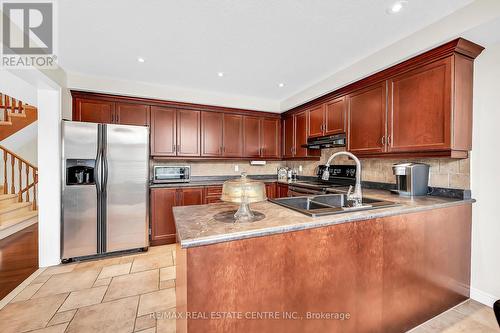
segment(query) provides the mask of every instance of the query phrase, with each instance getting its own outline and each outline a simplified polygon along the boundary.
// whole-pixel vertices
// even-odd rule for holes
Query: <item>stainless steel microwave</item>
[[[154,166],[153,175],[153,183],[170,183],[189,182],[191,174],[190,166]]]

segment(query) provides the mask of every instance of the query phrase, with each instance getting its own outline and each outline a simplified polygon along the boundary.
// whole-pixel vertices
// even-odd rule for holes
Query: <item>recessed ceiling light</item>
[[[219,72],[217,73],[218,77],[223,77],[224,75],[224,73],[223,72]]]
[[[395,2],[394,4],[387,9],[387,13],[392,14],[396,14],[402,11],[408,1],[402,0]]]
[[[138,57],[137,60],[139,63],[144,63],[145,61],[145,59],[141,57]]]
[[[279,87],[281,88],[285,86],[285,84],[283,83],[279,83],[278,86]]]

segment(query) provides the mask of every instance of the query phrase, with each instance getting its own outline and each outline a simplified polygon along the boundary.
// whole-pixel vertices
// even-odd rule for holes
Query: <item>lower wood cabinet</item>
[[[171,244],[176,242],[176,230],[174,221],[172,207],[179,206],[198,205],[203,204],[204,187],[190,187],[188,188],[159,188],[151,189],[151,196],[150,200],[151,208],[151,245],[154,246],[156,245]]]
[[[287,184],[277,183],[276,184],[276,198],[288,197],[288,186]]]
[[[272,199],[276,198],[276,183],[274,182],[270,183],[267,183],[265,184],[266,188],[266,195],[268,199]]]
[[[214,203],[223,202],[220,200],[222,193],[222,185],[212,185],[214,186],[209,186],[205,187],[205,198],[204,202],[207,204]]]

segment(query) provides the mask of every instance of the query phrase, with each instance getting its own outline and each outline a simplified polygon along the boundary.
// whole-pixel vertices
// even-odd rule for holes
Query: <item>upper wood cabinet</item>
[[[201,111],[201,156],[210,157],[222,157],[223,153],[223,113]]]
[[[295,138],[295,117],[293,115],[286,117],[284,117],[283,122],[283,157],[290,158],[294,156]]]
[[[223,117],[223,147],[222,145],[223,156],[228,157],[243,157],[243,115],[224,114]]]
[[[73,120],[76,121],[88,122],[101,123],[114,123],[115,106],[114,102],[105,101],[96,99],[80,98],[75,98],[73,101]]]
[[[149,105],[134,103],[122,103],[99,99],[79,98],[75,98],[73,106],[73,120],[77,121],[114,124],[148,126],[150,117],[149,112],[150,108]]]
[[[266,118],[250,116],[244,116],[243,123],[244,121],[244,156],[248,157],[263,158],[270,158],[275,159],[280,157],[280,149],[279,145],[280,139],[280,121],[276,118]]]
[[[150,106],[148,105],[129,103],[115,103],[115,117],[114,122],[118,124],[127,125],[132,125],[145,126],[149,125],[150,113]]]
[[[347,96],[349,122],[348,135],[348,150],[355,154],[362,154],[379,153],[385,151],[386,121],[386,83],[383,82],[352,93]]]
[[[324,125],[324,135],[331,135],[345,133],[346,131],[346,102],[345,96],[326,102],[324,105],[325,118]]]
[[[303,145],[307,144],[308,132],[308,113],[305,111],[301,111],[283,119],[283,158],[306,158],[320,156],[321,150],[312,150],[302,147]]]
[[[201,121],[201,111],[179,109],[177,112],[177,147],[176,151],[178,156],[182,156],[191,157],[200,156],[200,143]]]
[[[162,107],[157,107],[153,106],[151,109],[151,154],[154,156],[176,156],[177,144],[176,136],[177,130],[177,110],[172,108]]]
[[[308,131],[308,137],[318,137],[324,135],[325,119],[325,114],[324,105],[322,104],[308,110],[307,112],[309,124]]]
[[[306,110],[308,114],[308,138],[347,132],[347,150],[361,157],[439,157],[466,158],[472,146],[472,117],[473,61],[481,53],[484,48],[467,40],[459,38],[358,81],[341,88],[284,114],[284,147],[292,151],[283,151],[286,158],[294,156],[292,146],[297,147],[297,137],[292,136],[292,119]],[[301,132],[294,128],[300,138]]]
[[[257,157],[257,158],[261,156],[261,120],[259,117],[249,116],[243,116],[243,152],[244,156],[251,157]]]
[[[388,81],[389,91],[389,111],[387,144],[389,152],[435,150],[441,150],[450,149],[451,139],[450,133],[452,102],[452,58],[448,57],[397,76]]]
[[[260,157],[265,158],[280,158],[280,120],[276,118],[261,118],[260,123],[260,138],[261,150]]]
[[[346,132],[346,127],[345,116],[346,112],[345,101],[345,97],[341,97],[326,102],[312,108],[308,109],[308,138],[321,136],[338,134]]]
[[[156,156],[200,156],[200,111],[195,111],[152,106],[151,109],[151,155]]]

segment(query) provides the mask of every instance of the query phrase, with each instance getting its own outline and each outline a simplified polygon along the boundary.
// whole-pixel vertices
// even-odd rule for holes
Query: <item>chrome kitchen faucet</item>
[[[361,177],[361,164],[359,160],[356,156],[349,152],[345,152],[341,151],[342,152],[337,152],[331,155],[326,164],[325,170],[322,175],[322,180],[328,181],[330,176],[329,168],[332,160],[336,157],[341,155],[345,155],[349,157],[355,161],[356,165],[356,181],[354,191],[352,194],[352,184],[349,188],[347,195],[347,200],[353,201],[354,207],[358,207],[362,206],[362,200]]]

